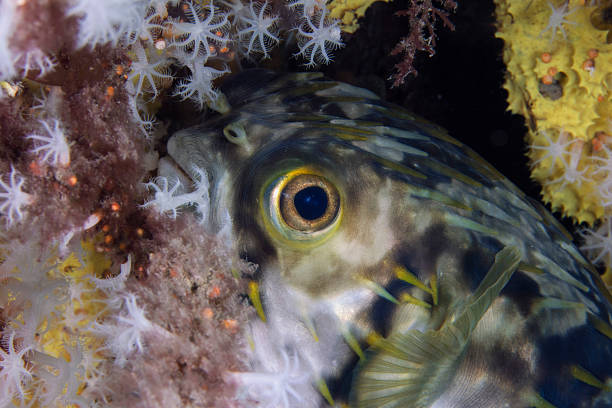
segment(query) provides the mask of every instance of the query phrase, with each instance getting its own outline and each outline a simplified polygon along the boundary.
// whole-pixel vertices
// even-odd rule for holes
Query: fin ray
[[[470,336],[476,325],[506,284],[518,266],[522,256],[520,250],[515,247],[506,247],[496,254],[495,261],[474,293],[468,299],[461,313],[452,322],[448,322],[438,330],[430,330],[423,332],[416,330],[409,330],[403,333],[395,333],[377,343],[369,353],[370,355],[356,377],[352,395],[353,405],[359,408],[390,407],[423,408],[430,406],[453,379]]]

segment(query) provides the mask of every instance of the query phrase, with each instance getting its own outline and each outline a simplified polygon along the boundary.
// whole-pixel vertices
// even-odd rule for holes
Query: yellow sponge
[[[330,12],[330,17],[342,20],[341,21],[342,31],[349,33],[354,33],[359,27],[357,20],[365,15],[366,10],[370,7],[373,2],[380,1],[388,2],[391,0],[334,0],[326,6]]]
[[[525,117],[529,130],[527,137],[529,146],[547,147],[548,142],[544,135],[554,142],[562,137],[573,143],[566,144],[564,152],[556,161],[540,160],[545,151],[541,149],[531,149],[529,155],[533,164],[532,176],[543,185],[544,200],[558,210],[580,222],[592,223],[604,216],[600,184],[607,175],[605,171],[600,171],[600,161],[592,157],[605,158],[607,154],[606,145],[612,141],[612,106],[610,90],[612,83],[612,46],[609,42],[612,22],[605,22],[606,11],[612,11],[612,3],[608,1],[600,6],[590,6],[590,2],[574,0],[496,0],[498,28],[497,36],[505,41],[504,60],[507,66],[507,75],[504,87],[508,92],[509,110]],[[568,170],[577,174],[564,175]]]

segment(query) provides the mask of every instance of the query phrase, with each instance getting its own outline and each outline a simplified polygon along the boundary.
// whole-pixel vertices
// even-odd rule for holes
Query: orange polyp
[[[596,152],[600,151],[603,147],[603,143],[601,139],[598,138],[598,136],[595,136],[592,140],[592,141],[593,150]]]
[[[212,299],[216,298],[220,296],[221,292],[220,288],[217,286],[213,286],[210,291],[208,295],[209,298]]]
[[[28,166],[31,173],[36,176],[42,176],[43,174],[42,170],[39,164],[35,161],[31,161]]]
[[[593,48],[587,51],[587,56],[591,59],[593,59],[597,57],[598,55],[598,50]]]
[[[208,320],[210,320],[214,317],[214,313],[212,309],[208,307],[202,311],[202,316]]]
[[[236,320],[232,319],[226,319],[222,321],[225,328],[231,331],[235,331],[237,329],[238,323]]]
[[[111,100],[115,94],[115,88],[112,86],[108,86],[106,89],[106,91],[105,98],[107,102]]]

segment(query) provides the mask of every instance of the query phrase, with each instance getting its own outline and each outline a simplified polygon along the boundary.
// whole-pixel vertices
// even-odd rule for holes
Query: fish
[[[315,73],[279,73],[255,68],[229,77],[220,87],[226,109],[170,136],[167,145],[169,167],[195,180],[205,173],[209,182],[210,209],[202,218],[208,229],[218,232],[231,226],[229,236],[241,258],[257,266],[246,294],[257,314],[247,330],[251,346],[250,371],[235,374],[238,383],[246,388],[244,397],[252,406],[287,407],[496,407],[612,407],[612,300],[598,273],[574,245],[570,233],[537,201],[527,196],[471,149],[449,135],[447,131],[368,91]]]

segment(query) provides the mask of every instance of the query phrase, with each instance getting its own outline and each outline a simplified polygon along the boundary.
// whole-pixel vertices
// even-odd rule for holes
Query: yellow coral
[[[359,28],[358,19],[364,16],[366,11],[374,2],[379,1],[389,2],[391,0],[335,0],[328,4],[327,6],[330,12],[330,17],[342,20],[341,21],[342,31],[349,33],[354,33]]]
[[[41,342],[44,352],[57,358],[62,357],[69,362],[69,354],[65,348],[67,346],[74,346],[77,336],[83,345],[88,346],[96,345],[102,346],[101,339],[91,334],[91,332],[78,330],[92,323],[95,319],[105,308],[106,295],[101,291],[96,289],[89,277],[94,276],[102,276],[103,272],[111,266],[110,260],[103,255],[95,251],[93,242],[83,242],[83,266],[73,253],[55,268],[48,273],[50,279],[68,279],[71,285],[82,285],[87,292],[78,299],[67,299],[65,303],[60,306],[57,314],[52,315],[47,322],[49,329],[42,337]],[[74,313],[80,317],[76,332],[62,324],[68,313]]]
[[[41,310],[40,320],[31,316],[26,319],[27,311],[34,308],[35,298],[23,300],[24,296],[39,296],[38,294],[14,293],[8,297],[7,303],[3,305],[11,320],[5,330],[19,330],[28,324],[25,320],[39,321],[36,327],[36,341],[40,355],[46,355],[52,361],[62,361],[70,363],[72,358],[80,353],[88,354],[89,366],[83,366],[84,371],[71,373],[76,378],[77,384],[81,384],[77,394],[81,393],[93,374],[90,370],[96,370],[96,365],[104,358],[97,352],[104,347],[104,340],[88,328],[96,319],[105,313],[107,295],[96,287],[90,278],[102,276],[102,272],[110,269],[111,263],[106,256],[95,251],[94,242],[84,242],[80,253],[81,259],[77,259],[74,253],[61,262],[55,255],[35,263],[47,271],[38,278],[51,283],[50,288],[55,281],[61,284],[46,295],[56,297],[52,303],[57,305],[47,310]],[[24,385],[26,400],[32,406],[42,406],[46,397],[47,385],[45,381],[32,381]],[[11,271],[7,280],[17,282],[22,280],[28,272],[29,265],[18,265],[15,270]],[[42,375],[37,371],[33,371],[33,378]],[[30,256],[35,259],[40,254],[31,252]],[[10,254],[3,254],[3,263]],[[58,380],[68,381],[59,377]]]
[[[556,167],[548,161],[541,161],[533,166],[532,176],[543,185],[544,200],[558,210],[580,222],[592,223],[604,216],[598,185],[601,175],[597,171],[599,164],[590,157],[599,152],[611,133],[612,106],[610,89],[612,85],[612,44],[608,43],[608,26],[597,22],[598,15],[602,13],[602,8],[611,6],[588,6],[589,2],[573,0],[568,2],[557,0],[496,0],[498,25],[499,30],[496,36],[505,40],[504,57],[508,73],[504,87],[508,92],[509,110],[525,117],[529,128],[528,141],[530,146],[542,145],[541,132],[565,133],[571,139],[577,139],[584,142],[574,154],[576,168],[584,171],[585,179],[583,183],[559,183],[567,166]],[[532,151],[528,154],[535,163],[540,153]]]

